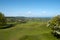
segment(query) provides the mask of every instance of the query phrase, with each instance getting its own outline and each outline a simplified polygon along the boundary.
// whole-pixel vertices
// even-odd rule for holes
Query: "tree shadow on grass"
[[[58,39],[60,39],[60,35],[56,34],[54,34],[54,38],[55,37]]]
[[[58,39],[60,39],[60,35],[56,33],[53,33],[52,31],[52,35]]]
[[[6,24],[5,26],[1,26],[0,29],[5,29],[10,28],[15,26],[17,24]]]

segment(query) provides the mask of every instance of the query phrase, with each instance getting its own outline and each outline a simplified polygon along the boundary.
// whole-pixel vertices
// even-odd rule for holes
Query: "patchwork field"
[[[30,21],[30,22],[19,24],[18,24],[14,27],[13,27],[6,29],[0,29],[0,40],[59,40],[51,34],[51,30],[47,27],[46,26],[46,22],[34,22]]]

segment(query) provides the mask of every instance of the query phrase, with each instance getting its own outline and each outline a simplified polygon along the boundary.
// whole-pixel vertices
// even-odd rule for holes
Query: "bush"
[[[49,19],[48,25],[49,23],[49,27],[53,29],[58,28],[60,27],[60,15],[53,17],[50,21]]]
[[[52,30],[53,35],[57,37],[60,37],[60,30],[59,32],[60,28],[60,15],[54,17],[47,23],[50,25],[48,25]]]

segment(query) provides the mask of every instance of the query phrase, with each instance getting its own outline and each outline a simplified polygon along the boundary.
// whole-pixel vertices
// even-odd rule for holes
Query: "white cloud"
[[[46,11],[41,11],[39,15],[42,17],[50,16],[50,13]]]
[[[42,13],[48,13],[46,11],[42,11]]]
[[[29,11],[26,13],[30,13],[29,14],[33,12]]]
[[[26,17],[32,16],[32,11],[26,11],[25,16],[28,16]]]

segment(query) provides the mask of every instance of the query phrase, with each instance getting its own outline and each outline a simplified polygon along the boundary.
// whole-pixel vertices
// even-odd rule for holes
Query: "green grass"
[[[23,24],[18,24],[14,27],[6,29],[0,29],[0,40],[59,40],[51,34],[51,30],[50,29],[46,27],[46,22],[36,22],[38,21],[34,22],[31,21]]]

